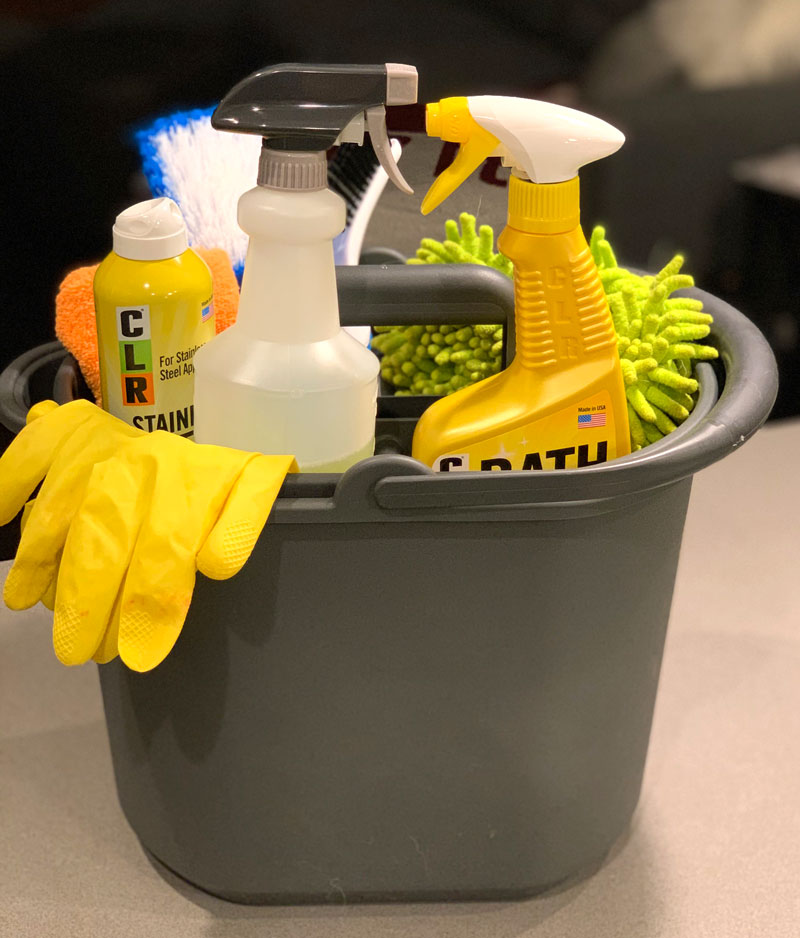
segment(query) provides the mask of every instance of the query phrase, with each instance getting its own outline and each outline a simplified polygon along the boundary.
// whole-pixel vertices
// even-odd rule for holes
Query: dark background
[[[653,269],[681,249],[698,284],[730,300],[760,325],[778,354],[782,386],[775,417],[794,415],[800,410],[798,368],[800,201],[786,191],[737,181],[736,162],[800,143],[800,72],[796,61],[770,53],[768,37],[760,54],[769,67],[756,67],[742,54],[741,73],[699,82],[688,65],[662,45],[650,8],[671,0],[481,0],[377,0],[359,5],[295,2],[118,0],[66,2],[21,0],[0,6],[0,78],[3,138],[0,154],[3,222],[0,249],[0,369],[24,350],[53,339],[53,302],[58,283],[69,268],[99,260],[110,249],[110,230],[116,212],[142,197],[138,158],[130,142],[131,127],[174,110],[213,104],[234,84],[254,69],[278,61],[394,61],[415,64],[420,72],[420,102],[454,94],[501,93],[548,97],[607,117],[628,135],[619,154],[582,171],[583,223],[605,222],[623,262]],[[726,0],[696,0],[695,9],[708,5],[728,46],[753,35],[734,0],[726,21]],[[678,0],[671,27],[689,48],[693,22],[682,22]],[[772,0],[778,23],[784,8],[787,30],[794,29],[793,0]],[[10,436],[0,429],[0,451]]]

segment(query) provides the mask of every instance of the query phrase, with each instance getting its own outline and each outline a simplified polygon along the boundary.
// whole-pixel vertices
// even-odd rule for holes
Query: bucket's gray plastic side
[[[695,422],[658,447],[603,466],[564,472],[436,475],[404,455],[368,459],[307,498],[298,479],[294,494],[281,497],[248,565],[228,583],[199,580],[183,633],[167,660],[150,674],[134,674],[116,661],[99,669],[120,804],[146,849],[173,871],[208,892],[239,902],[335,902],[362,900],[497,898],[527,895],[594,868],[625,829],[638,800],[692,474],[742,444],[767,417],[777,386],[774,360],[764,338],[736,311],[702,294],[713,315],[726,378],[718,402],[715,389]]]
[[[530,521],[304,524],[272,525],[241,574],[223,584],[199,579],[190,614],[178,643],[164,663],[148,675],[135,674],[116,661],[99,669],[119,798],[125,815],[147,850],[179,875],[208,892],[239,902],[276,903],[515,897],[530,894],[595,867],[623,832],[638,800],[690,482],[686,479],[603,516]]]

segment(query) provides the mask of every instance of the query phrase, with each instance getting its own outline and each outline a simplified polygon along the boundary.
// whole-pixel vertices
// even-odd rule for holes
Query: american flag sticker
[[[213,316],[214,312],[214,307],[212,302],[206,306],[202,308],[201,322],[206,322]]]
[[[606,425],[606,412],[597,412],[599,413],[585,414],[578,414],[578,429],[598,427],[602,427]]]

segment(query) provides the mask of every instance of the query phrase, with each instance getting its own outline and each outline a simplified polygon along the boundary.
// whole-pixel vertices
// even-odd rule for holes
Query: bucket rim
[[[545,472],[509,471],[490,473],[453,473],[448,477],[423,467],[424,474],[417,473],[413,479],[401,475],[397,464],[394,474],[375,484],[376,504],[388,510],[427,508],[489,507],[575,503],[630,495],[678,482],[730,454],[748,440],[765,422],[777,397],[778,375],[776,359],[764,336],[745,315],[720,298],[699,289],[682,290],[682,295],[702,300],[705,310],[713,316],[710,341],[718,350],[726,377],[717,402],[683,435],[679,428],[662,440],[631,455],[594,466]]]
[[[406,455],[378,455],[369,457],[342,474],[322,477],[307,473],[288,478],[276,502],[276,509],[295,507],[301,502],[320,502],[327,488],[337,504],[368,501],[371,506],[386,512],[443,509],[569,504],[626,496],[678,482],[731,453],[749,439],[766,420],[777,396],[778,372],[774,355],[764,336],[745,315],[720,298],[699,289],[682,290],[683,295],[699,299],[714,319],[709,340],[718,348],[726,379],[716,401],[702,400],[684,424],[663,439],[632,454],[595,466],[546,472],[525,471],[438,473]],[[28,379],[34,370],[69,354],[57,340],[31,349],[10,363],[0,374],[0,422],[16,433],[24,424],[29,401]],[[62,362],[54,395],[61,404],[70,398]],[[714,370],[699,363],[698,372],[706,395],[715,394],[708,384]],[[300,482],[313,476],[313,494]]]

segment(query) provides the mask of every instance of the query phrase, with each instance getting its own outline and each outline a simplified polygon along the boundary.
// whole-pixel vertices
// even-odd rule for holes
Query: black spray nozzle
[[[404,191],[411,191],[399,171],[392,155],[385,123],[385,105],[414,104],[417,97],[417,72],[413,66],[390,63],[375,65],[320,64],[285,63],[267,67],[252,74],[236,85],[223,99],[212,114],[211,124],[219,130],[261,135],[266,146],[278,150],[305,151],[327,150],[345,135],[348,140],[363,142],[364,120],[379,161],[391,179]]]

